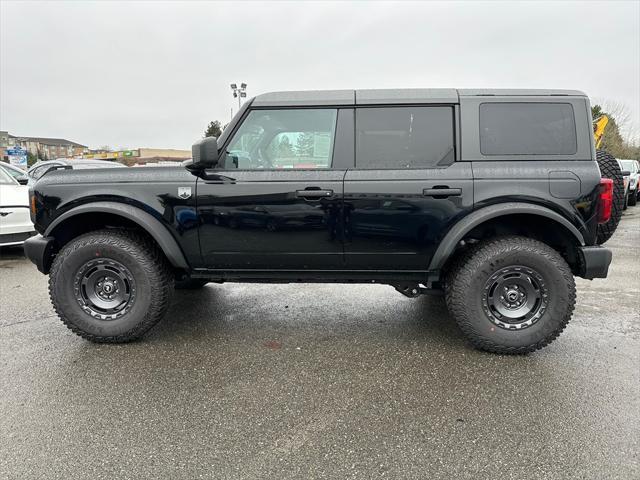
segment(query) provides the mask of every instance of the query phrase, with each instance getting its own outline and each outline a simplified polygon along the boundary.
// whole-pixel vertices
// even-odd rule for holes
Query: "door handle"
[[[423,196],[429,196],[437,198],[444,198],[452,196],[461,196],[462,192],[461,188],[438,187],[434,188],[423,189]]]
[[[305,190],[296,190],[296,196],[300,198],[313,199],[329,198],[329,197],[333,196],[333,190],[309,189],[310,190],[305,189]]]

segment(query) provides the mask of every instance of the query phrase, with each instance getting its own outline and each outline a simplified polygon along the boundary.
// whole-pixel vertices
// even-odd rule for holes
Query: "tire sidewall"
[[[71,246],[71,251],[64,257],[64,261],[57,270],[52,292],[54,301],[57,305],[57,310],[65,316],[66,320],[90,336],[109,337],[128,335],[138,330],[142,330],[154,296],[150,277],[152,272],[147,271],[137,257],[125,249],[109,244],[86,244],[79,246]],[[134,279],[136,291],[135,300],[130,310],[121,317],[114,320],[101,320],[94,317],[82,309],[77,300],[74,288],[75,276],[85,263],[98,258],[111,259],[121,263],[129,270]]]
[[[544,256],[526,250],[503,253],[488,259],[482,263],[472,276],[469,283],[469,294],[465,301],[471,320],[468,325],[474,330],[473,334],[501,347],[512,348],[521,348],[539,343],[550,337],[557,331],[562,328],[566,318],[571,313],[570,300],[570,290],[565,277],[554,263],[550,261]],[[532,269],[541,276],[548,295],[548,303],[546,309],[537,322],[528,327],[515,330],[508,330],[499,326],[492,322],[484,311],[483,294],[486,283],[491,276],[500,270],[511,266],[523,266]]]

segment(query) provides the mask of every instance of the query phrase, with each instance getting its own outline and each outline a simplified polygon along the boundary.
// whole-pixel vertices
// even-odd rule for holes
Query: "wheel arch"
[[[539,229],[541,225],[558,226],[552,233],[559,235],[565,242],[579,246],[585,246],[585,241],[583,235],[571,222],[553,210],[539,205],[513,202],[503,204],[487,206],[473,212],[456,223],[448,232],[440,243],[429,265],[429,271],[440,271],[455,254],[460,242],[473,232],[488,226],[497,224],[509,219],[507,223],[513,225],[515,220],[520,220],[524,217],[535,221],[530,224],[521,226],[525,229]]]
[[[62,228],[75,224],[82,218],[86,218],[87,215],[103,214],[112,217],[123,219],[123,226],[136,226],[149,235],[163,252],[170,263],[173,267],[184,270],[190,270],[189,265],[180,247],[168,230],[161,222],[150,214],[134,206],[113,202],[93,202],[72,208],[53,220],[44,232],[43,237],[51,236],[56,237],[56,233],[60,233]]]

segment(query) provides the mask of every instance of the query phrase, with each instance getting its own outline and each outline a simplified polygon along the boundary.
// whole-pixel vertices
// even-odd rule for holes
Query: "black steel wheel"
[[[74,291],[78,302],[82,309],[95,318],[103,320],[114,320],[126,314],[136,301],[136,285],[134,277],[128,269],[121,263],[109,258],[98,258],[86,262],[78,271],[74,279]]]
[[[504,354],[523,354],[532,352],[549,344],[561,333],[571,318],[575,303],[575,282],[570,268],[560,254],[548,245],[533,239],[516,236],[507,236],[485,241],[463,254],[447,273],[445,285],[446,302],[450,312],[469,341],[478,349]]]
[[[482,298],[485,312],[491,322],[501,328],[515,330],[529,327],[537,322],[545,312],[548,304],[548,292],[542,275],[533,269],[523,266],[511,266],[499,270],[489,277],[485,285]]]
[[[53,305],[60,318],[74,333],[94,342],[113,343],[127,342],[139,338],[162,318],[168,307],[173,289],[173,275],[162,252],[146,237],[135,232],[114,230],[101,230],[83,235],[69,242],[56,256],[50,273],[49,290]]]

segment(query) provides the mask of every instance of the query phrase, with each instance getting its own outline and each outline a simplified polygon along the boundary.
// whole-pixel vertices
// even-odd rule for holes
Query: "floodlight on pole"
[[[241,83],[239,89],[236,83],[234,83],[230,84],[230,85],[232,92],[233,98],[237,98],[238,100],[238,107],[240,110],[241,104],[241,100],[242,98],[246,98],[247,94],[246,93],[247,84],[245,83]]]

